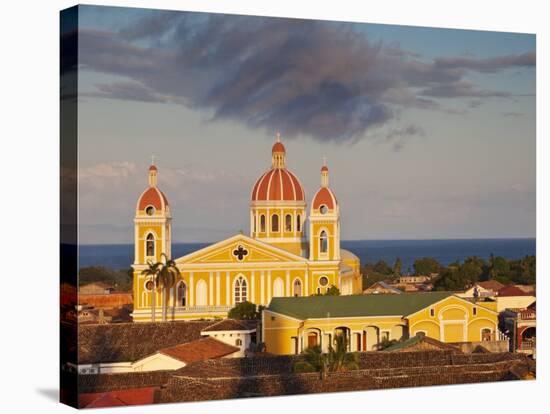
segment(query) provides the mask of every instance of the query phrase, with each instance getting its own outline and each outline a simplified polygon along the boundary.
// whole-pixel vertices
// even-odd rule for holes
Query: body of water
[[[492,254],[510,259],[517,259],[527,255],[536,255],[536,242],[534,238],[525,238],[523,239],[480,239],[416,240],[370,240],[342,241],[342,248],[350,250],[360,258],[362,264],[384,260],[391,266],[397,257],[401,258],[403,272],[412,267],[413,263],[416,259],[424,257],[433,257],[443,265],[447,265],[452,262],[464,260],[468,256],[476,256],[486,259]],[[79,267],[98,266],[103,266],[115,269],[127,268],[133,263],[134,249],[133,244],[118,244],[116,245],[81,245],[79,249]],[[176,243],[172,245],[173,258],[177,258],[206,246],[212,243]]]

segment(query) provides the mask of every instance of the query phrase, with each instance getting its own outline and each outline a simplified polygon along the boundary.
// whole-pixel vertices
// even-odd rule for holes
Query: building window
[[[145,211],[147,215],[152,216],[155,212],[155,208],[152,206],[148,206]]]
[[[177,289],[177,302],[178,306],[185,307],[186,305],[186,294],[187,289],[185,284],[183,281],[178,284]]]
[[[301,230],[301,215],[297,215],[296,224],[296,229],[299,233]]]
[[[149,233],[146,238],[146,256],[147,256],[151,257],[155,255],[155,241],[154,237],[152,233]]]
[[[328,239],[326,231],[322,230],[320,234],[320,240],[319,238],[320,244],[320,252],[323,253],[327,253],[328,247]]]
[[[477,308],[475,307],[473,307],[473,316],[476,316],[477,314]]]
[[[298,279],[296,279],[293,284],[293,295],[297,297],[302,295],[302,285],[300,280]]]
[[[433,317],[435,316],[435,311],[432,307],[430,310],[430,316]]]
[[[328,209],[326,205],[322,205],[320,208],[320,213],[322,214],[326,214],[328,211]]]
[[[285,217],[285,231],[289,232],[292,231],[292,216],[289,214],[288,213]]]
[[[266,230],[266,219],[264,214],[260,215],[260,232],[265,232]]]
[[[245,279],[241,276],[240,276],[235,280],[234,291],[234,303],[237,304],[247,301],[247,284]]]
[[[145,286],[146,290],[151,291],[152,291],[153,287],[154,286],[153,281],[150,280],[146,282]]]
[[[279,217],[277,214],[273,214],[271,220],[271,231],[274,232],[278,232],[279,230]]]
[[[489,328],[483,328],[481,332],[481,340],[484,341],[491,341],[491,329]]]
[[[240,339],[236,339],[235,344],[237,346],[242,346],[242,340]]]

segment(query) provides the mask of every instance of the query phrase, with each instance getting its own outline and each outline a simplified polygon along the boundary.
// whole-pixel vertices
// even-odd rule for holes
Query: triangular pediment
[[[197,264],[244,263],[305,262],[306,259],[282,249],[246,236],[242,234],[239,234],[211,245],[176,259],[176,263],[181,264]]]

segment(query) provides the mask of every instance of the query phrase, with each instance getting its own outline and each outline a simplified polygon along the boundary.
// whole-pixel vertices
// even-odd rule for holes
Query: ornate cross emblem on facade
[[[239,261],[243,260],[246,255],[248,255],[249,252],[241,245],[240,245],[233,251],[233,255],[236,256]]]

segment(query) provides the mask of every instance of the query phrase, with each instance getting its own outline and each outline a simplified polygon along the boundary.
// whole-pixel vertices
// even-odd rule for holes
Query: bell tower
[[[310,260],[322,261],[324,260],[329,261],[340,260],[340,221],[339,206],[336,198],[329,186],[329,171],[325,162],[321,170],[321,186],[314,196],[312,201],[309,218],[309,228]]]
[[[169,257],[171,257],[171,218],[170,209],[167,198],[157,185],[158,168],[152,163],[148,172],[148,186],[138,199],[134,221],[135,235],[135,255],[134,264],[145,264],[150,260],[154,262],[161,260],[161,253],[165,253]]]

